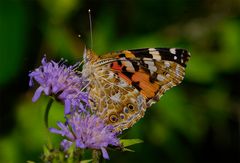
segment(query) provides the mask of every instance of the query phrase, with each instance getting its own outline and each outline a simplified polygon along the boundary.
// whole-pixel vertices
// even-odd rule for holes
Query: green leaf
[[[79,162],[81,163],[87,163],[92,162],[92,159],[87,159],[89,160],[83,160]]]
[[[47,146],[45,144],[43,147],[43,152],[45,156],[49,156],[50,154],[50,152]]]
[[[127,152],[136,152],[134,150],[126,148],[123,148],[122,151]]]
[[[69,157],[73,157],[75,149],[76,149],[75,143],[74,143],[68,148],[67,153],[69,153]]]
[[[139,139],[121,139],[120,142],[123,146],[123,147],[127,147],[133,145],[141,143],[143,143],[143,140]]]

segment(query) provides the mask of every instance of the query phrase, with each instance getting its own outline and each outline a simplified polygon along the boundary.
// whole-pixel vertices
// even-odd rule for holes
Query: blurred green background
[[[47,133],[44,127],[43,114],[48,98],[43,96],[35,103],[30,102],[35,90],[28,87],[28,72],[39,66],[41,59],[45,53],[48,59],[53,59],[57,61],[61,58],[68,59],[70,65],[81,59],[84,46],[90,47],[90,39],[88,15],[88,9],[92,9],[93,31],[93,50],[99,54],[115,50],[130,49],[149,47],[179,47],[188,49],[192,55],[186,70],[186,77],[181,85],[172,89],[165,94],[158,103],[152,106],[146,113],[145,117],[125,134],[123,138],[140,138],[145,142],[131,147],[137,152],[131,153],[110,152],[111,162],[171,162],[175,163],[226,162],[240,162],[240,144],[239,138],[240,104],[240,0],[234,0],[134,0],[15,0],[0,0],[0,7],[0,132],[0,162],[16,163],[31,160],[39,162],[42,150],[42,146],[48,142]],[[63,119],[63,106],[55,102],[50,113],[50,126],[55,126],[56,121]],[[60,136],[50,134],[56,146],[60,140]]]

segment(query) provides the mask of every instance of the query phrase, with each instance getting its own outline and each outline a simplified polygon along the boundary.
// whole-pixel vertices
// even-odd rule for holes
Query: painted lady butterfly
[[[84,59],[85,63],[83,69],[83,74],[89,81],[89,94],[91,98],[90,103],[92,110],[109,124],[114,126],[116,131],[121,131],[129,128],[144,116],[146,109],[159,100],[165,91],[181,83],[184,77],[186,64],[190,57],[190,53],[183,49],[170,48],[143,48],[145,49],[127,50],[112,52],[102,56],[98,56],[91,50],[85,50],[84,55]]]

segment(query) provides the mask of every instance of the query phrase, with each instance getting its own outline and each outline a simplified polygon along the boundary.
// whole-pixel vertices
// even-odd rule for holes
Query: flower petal
[[[69,150],[69,148],[72,144],[72,142],[65,139],[61,142],[61,145],[63,148],[65,152],[68,148]]]
[[[86,148],[86,147],[81,140],[77,139],[76,142],[76,146],[80,148]]]
[[[61,130],[59,130],[55,128],[49,128],[49,131],[53,133],[63,135],[63,131]]]
[[[36,91],[33,98],[32,99],[34,102],[39,99],[40,96],[43,91],[47,96],[53,96],[58,100],[65,103],[65,114],[69,114],[72,111],[79,110],[79,112],[84,112],[89,105],[88,104],[88,95],[87,97],[83,99],[82,97],[86,92],[82,92],[82,88],[86,87],[87,82],[85,78],[78,74],[79,73],[75,70],[77,69],[77,65],[79,66],[79,64],[75,64],[76,65],[72,66],[67,67],[64,63],[66,62],[58,62],[58,63],[53,61],[47,62],[46,56],[45,55],[42,59],[42,66],[29,73],[30,80],[29,81],[29,85],[32,86],[33,84],[33,80],[37,82],[40,86]]]
[[[32,77],[30,75],[29,86],[32,87],[34,85]]]
[[[65,102],[65,107],[64,112],[65,116],[66,114],[70,114],[71,110],[71,104],[70,100],[66,99]]]
[[[119,146],[120,145],[119,140],[117,137],[117,133],[112,130],[113,126],[105,124],[104,120],[103,120],[99,117],[86,112],[79,113],[76,111],[70,115],[69,119],[67,119],[67,123],[64,124],[60,122],[59,121],[58,125],[62,132],[60,132],[57,130],[52,130],[56,133],[62,133],[62,136],[66,137],[68,141],[69,140],[74,143],[75,142],[77,148],[83,148],[98,149],[102,151],[102,154],[105,159],[109,159],[109,156],[107,152],[106,147],[109,145]]]
[[[36,102],[39,98],[43,90],[43,87],[40,86],[35,92],[33,97],[32,100],[34,102]]]
[[[101,149],[103,157],[106,159],[109,159],[109,156],[106,149],[103,147]]]

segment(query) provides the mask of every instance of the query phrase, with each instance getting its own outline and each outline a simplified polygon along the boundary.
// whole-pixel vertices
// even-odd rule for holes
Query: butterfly
[[[89,81],[88,89],[90,100],[91,110],[100,117],[108,124],[114,125],[114,131],[122,131],[131,127],[140,119],[144,116],[145,112],[153,103],[157,102],[164,93],[169,89],[181,83],[184,77],[185,73],[186,64],[190,57],[190,54],[187,50],[175,48],[142,48],[144,49],[124,50],[108,53],[102,56],[97,55],[91,50],[87,48],[84,52],[84,64],[82,74]]]

